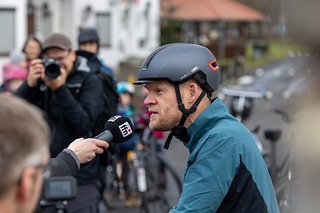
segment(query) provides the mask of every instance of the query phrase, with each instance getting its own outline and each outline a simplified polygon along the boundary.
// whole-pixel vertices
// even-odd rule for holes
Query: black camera
[[[76,194],[76,180],[74,177],[68,176],[64,176],[62,177],[51,177],[44,180],[43,193],[43,194],[42,198],[48,201],[49,201],[69,200],[74,198]]]
[[[42,193],[40,201],[38,207],[35,212],[41,212],[45,209],[49,207],[51,207],[55,208],[58,213],[60,210],[64,210],[66,209],[67,201],[75,198],[77,193],[77,182],[75,178],[71,176],[59,176],[55,177],[51,177],[44,179]],[[62,211],[60,212],[64,212],[66,211]]]
[[[46,58],[48,59],[43,59],[42,61],[44,65],[45,69],[45,75],[50,79],[55,79],[59,76],[61,72],[60,71],[60,65],[58,61],[56,59],[52,58]]]

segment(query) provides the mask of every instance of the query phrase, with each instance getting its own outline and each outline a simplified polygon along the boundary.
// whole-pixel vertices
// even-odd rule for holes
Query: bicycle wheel
[[[182,181],[177,172],[162,155],[158,154],[157,153],[157,157],[161,165],[162,164],[164,168],[164,176],[160,175],[160,177],[164,177],[164,179],[160,178],[160,188],[161,186],[164,192],[163,201],[170,208],[174,207],[177,203],[180,197],[180,195],[182,191]]]
[[[276,193],[279,207],[282,213],[292,213],[294,208],[293,207],[292,192],[291,183],[287,180],[281,180],[276,186],[275,184],[276,189]]]
[[[163,206],[161,202],[163,194],[163,193],[160,188],[160,182],[159,163],[154,156],[148,155],[144,160],[144,166],[146,186],[145,190],[141,193],[141,199],[142,201],[140,211],[141,213],[145,213],[154,212],[154,213],[161,212],[166,212],[164,211],[159,209],[163,207]]]
[[[106,168],[105,175],[105,180],[106,184],[103,197],[107,207],[109,210],[117,208],[120,206],[121,198],[120,200],[121,190],[120,179],[118,174],[117,173],[117,161],[115,156],[112,156]]]
[[[147,213],[151,212],[156,213],[168,212],[177,202],[179,198],[182,188],[182,183],[178,175],[173,168],[160,154],[156,154],[156,156],[152,159],[146,158],[144,167],[146,176],[146,180],[147,188],[145,192],[141,193],[142,204],[139,212]]]
[[[274,186],[280,210],[284,213],[291,213],[295,212],[296,207],[296,203],[295,199],[297,183],[296,175],[294,154],[292,150],[291,148],[285,157],[282,163],[277,169],[277,178],[275,184],[274,182]]]

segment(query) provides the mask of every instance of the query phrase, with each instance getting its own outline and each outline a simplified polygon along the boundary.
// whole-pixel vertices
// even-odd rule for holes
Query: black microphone
[[[103,140],[109,142],[121,143],[126,141],[132,137],[133,135],[133,125],[129,118],[122,116],[117,115],[112,117],[106,122],[105,127],[105,131],[104,131],[95,137],[95,139]]]

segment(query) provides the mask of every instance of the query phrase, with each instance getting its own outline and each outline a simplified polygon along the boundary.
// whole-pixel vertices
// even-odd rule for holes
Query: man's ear
[[[191,81],[188,85],[188,96],[189,94],[188,101],[190,103],[194,103],[197,99],[200,93],[201,93],[201,89],[199,85],[193,81]]]
[[[17,186],[17,200],[19,200],[21,202],[29,202],[29,198],[31,197],[34,192],[33,190],[34,190],[36,175],[36,170],[32,168],[26,168],[23,172],[21,176],[21,178]]]

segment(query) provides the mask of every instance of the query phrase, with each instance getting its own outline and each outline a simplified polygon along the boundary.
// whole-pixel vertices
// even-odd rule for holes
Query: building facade
[[[4,35],[0,35],[0,66],[4,63],[10,51],[14,49],[21,49],[24,42],[29,35],[34,35],[43,41],[46,36],[53,32],[60,32],[69,36],[73,42],[74,48],[78,48],[77,43],[77,37],[81,28],[88,27],[96,27],[101,38],[101,43],[100,56],[105,59],[106,63],[116,70],[120,63],[130,58],[144,58],[153,50],[159,46],[160,34],[160,0],[56,0],[52,1],[48,0],[2,0],[0,3],[0,18],[7,21],[1,21],[0,25],[1,29],[6,29]]]

